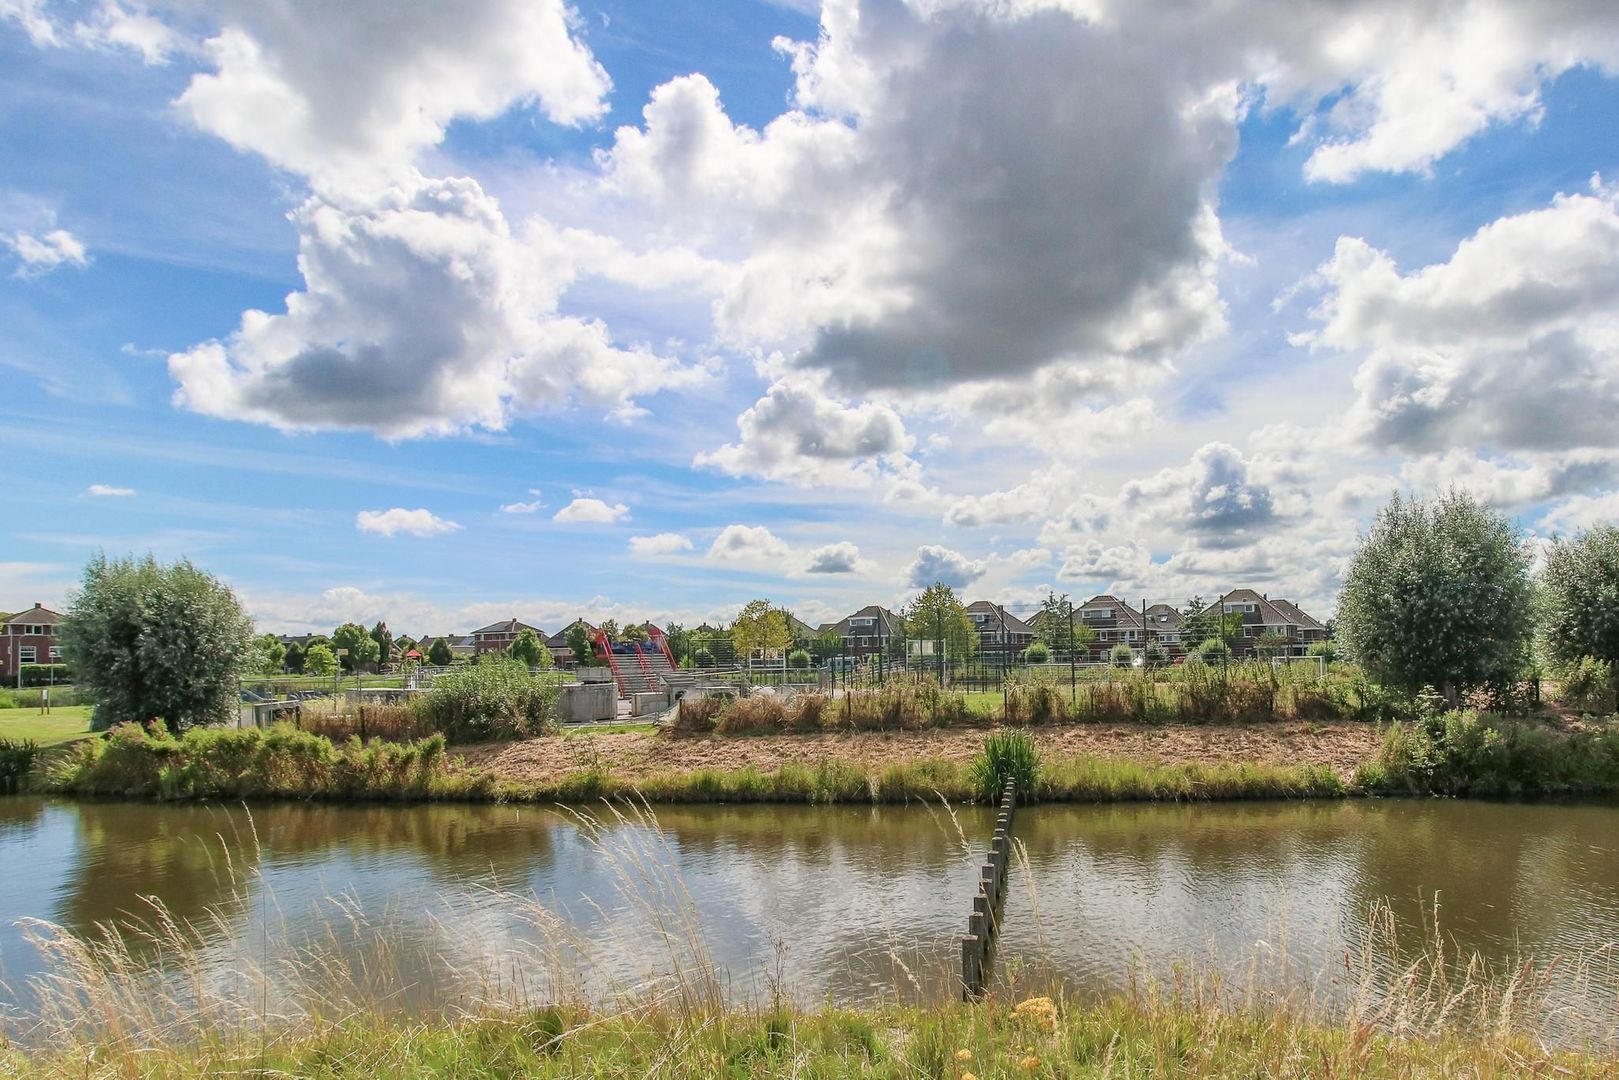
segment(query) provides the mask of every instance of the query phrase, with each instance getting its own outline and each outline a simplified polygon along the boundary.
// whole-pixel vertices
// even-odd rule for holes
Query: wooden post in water
[[[978,888],[973,898],[968,923],[968,933],[961,938],[963,998],[970,1001],[982,998],[986,994],[993,942],[999,928],[999,915],[1011,853],[1010,833],[1016,800],[1015,783],[1008,781],[1001,800],[987,860],[980,870]]]

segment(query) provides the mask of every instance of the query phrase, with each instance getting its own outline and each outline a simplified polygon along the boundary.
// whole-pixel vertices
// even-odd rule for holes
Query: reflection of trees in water
[[[1365,805],[1347,909],[1363,913],[1374,901],[1387,900],[1401,925],[1415,929],[1432,923],[1436,896],[1440,926],[1457,947],[1506,963],[1518,952],[1588,950],[1619,937],[1619,858],[1614,840],[1619,808],[1596,806],[1390,800]]]
[[[253,874],[278,862],[317,862],[339,853],[354,858],[406,855],[421,873],[449,884],[492,873],[500,880],[520,880],[536,866],[551,861],[555,819],[538,809],[467,805],[361,806],[282,804],[252,807],[174,806],[87,802],[74,804],[77,832],[74,857],[55,919],[80,934],[103,922],[149,924],[152,911],[142,897],[154,897],[181,923],[200,921],[217,912],[229,918],[239,913]]]
[[[655,808],[657,820],[676,852],[720,856],[734,855],[761,862],[785,858],[824,868],[838,858],[879,873],[907,871],[919,865],[939,868],[962,860],[961,833],[965,834],[974,855],[987,851],[994,814],[986,807],[953,807],[961,832],[942,806],[891,806],[885,807],[774,805],[751,806],[665,806]]]
[[[28,796],[0,796],[0,836],[13,831],[25,832],[37,828],[44,815],[45,805],[44,800]]]

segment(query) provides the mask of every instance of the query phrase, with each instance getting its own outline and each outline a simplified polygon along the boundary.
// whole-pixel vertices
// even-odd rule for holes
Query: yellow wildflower
[[[1013,1010],[1014,1016],[1031,1020],[1047,1030],[1054,1029],[1056,1017],[1056,1006],[1050,997],[1033,997],[1020,1002]]]
[[[962,1063],[966,1063],[972,1061],[974,1056],[972,1051],[966,1048],[962,1048],[957,1051],[955,1055],[955,1061]]]
[[[1037,1056],[1029,1055],[1020,1060],[1019,1065],[1024,1071],[1031,1072],[1035,1071],[1040,1068],[1041,1062]]]

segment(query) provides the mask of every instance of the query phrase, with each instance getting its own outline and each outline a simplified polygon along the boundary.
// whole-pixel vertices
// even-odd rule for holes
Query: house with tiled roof
[[[1236,588],[1211,603],[1204,613],[1225,616],[1237,615],[1241,618],[1241,631],[1231,642],[1233,655],[1251,655],[1263,639],[1276,642],[1275,651],[1281,655],[1303,655],[1311,642],[1326,639],[1325,627],[1293,603],[1284,599],[1272,600],[1267,595],[1248,588]]]
[[[4,618],[4,627],[0,631],[0,678],[13,682],[24,666],[62,663],[62,658],[58,635],[58,629],[63,617],[57,612],[36,603],[29,609]]]
[[[1037,633],[1035,627],[1007,611],[1004,606],[985,600],[979,600],[966,605],[965,611],[978,633],[978,655],[999,657],[1005,654],[1019,655],[1034,641]]]
[[[471,636],[473,641],[473,651],[475,655],[506,651],[509,647],[524,630],[532,630],[543,642],[549,636],[541,629],[512,618],[474,631]]]
[[[840,638],[847,653],[856,657],[879,654],[888,644],[905,640],[905,623],[902,616],[879,605],[868,605],[834,623],[821,626],[819,633],[831,633]]]
[[[1075,624],[1090,629],[1093,635],[1086,659],[1103,661],[1117,644],[1127,644],[1133,649],[1141,649],[1145,640],[1145,626],[1141,611],[1112,595],[1102,594],[1085,601],[1075,611]]]

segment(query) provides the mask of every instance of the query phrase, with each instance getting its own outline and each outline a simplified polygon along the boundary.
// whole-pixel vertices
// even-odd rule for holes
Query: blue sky
[[[288,631],[384,618],[402,632],[461,630],[511,614],[548,627],[574,617],[719,619],[764,595],[816,622],[874,601],[897,604],[930,579],[1025,608],[1048,590],[1170,602],[1249,585],[1327,612],[1357,532],[1390,492],[1463,485],[1494,500],[1538,539],[1614,517],[1619,394],[1619,13],[1604,4],[1316,4],[1245,0],[1164,20],[1150,3],[837,0],[827,3],[469,2],[453,19],[421,6],[0,1],[0,420],[8,434],[10,511],[0,529],[0,609],[63,602],[91,552],[186,555],[230,581],[263,628]]]

